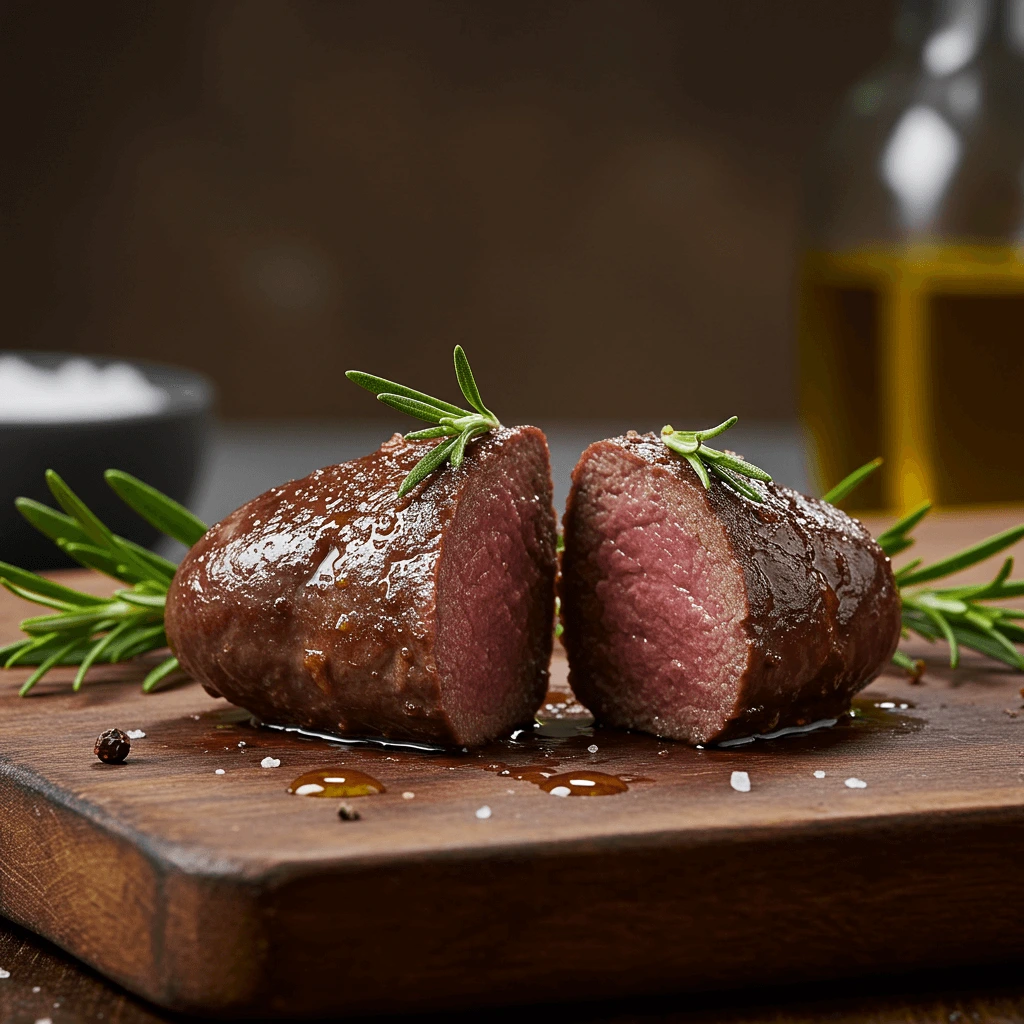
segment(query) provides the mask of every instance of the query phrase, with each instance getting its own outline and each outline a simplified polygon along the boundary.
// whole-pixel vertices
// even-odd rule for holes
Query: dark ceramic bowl
[[[160,534],[118,499],[102,478],[106,468],[118,468],[136,476],[186,505],[190,501],[205,451],[212,412],[214,390],[211,381],[199,374],[178,368],[139,361],[86,356],[97,366],[127,361],[170,398],[160,412],[105,419],[46,423],[0,423],[0,559],[30,569],[53,569],[74,565],[53,543],[30,527],[14,509],[14,497],[25,496],[56,506],[43,478],[47,468],[55,469],[114,532],[150,547]],[[78,354],[0,351],[0,355],[15,355],[34,365],[52,369]]]

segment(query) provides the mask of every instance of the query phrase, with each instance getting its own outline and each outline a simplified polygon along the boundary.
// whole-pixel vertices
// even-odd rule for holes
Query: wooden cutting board
[[[914,967],[1019,958],[1024,954],[1024,721],[1019,675],[970,659],[957,674],[941,669],[938,652],[920,686],[888,674],[866,690],[855,715],[829,730],[723,750],[699,750],[642,736],[586,728],[572,712],[535,733],[465,756],[350,748],[261,730],[192,683],[149,697],[139,693],[137,668],[104,668],[78,696],[68,693],[68,669],[53,674],[26,700],[16,695],[24,670],[0,674],[0,912],[37,931],[131,990],[167,1007],[194,1012],[291,1016],[430,1009],[800,981]],[[339,800],[291,795],[286,789],[301,773],[324,768],[368,773],[387,791],[348,800],[362,820],[339,820]],[[1023,517],[1021,511],[940,518],[923,531],[919,549],[927,556],[979,538]],[[122,766],[103,766],[91,754],[96,734],[111,726],[145,731]],[[615,794],[560,797],[547,792],[554,774],[593,782],[594,772],[622,780]],[[14,637],[24,604],[0,600],[0,643]],[[556,659],[552,704],[565,703],[565,665]],[[731,789],[732,771],[749,773],[750,793]]]

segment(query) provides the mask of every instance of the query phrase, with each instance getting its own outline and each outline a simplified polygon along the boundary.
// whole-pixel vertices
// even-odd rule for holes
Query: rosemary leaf
[[[711,462],[708,467],[710,471],[718,476],[739,493],[750,500],[759,503],[763,503],[763,498],[757,490],[740,477],[733,474],[715,462]]]
[[[480,414],[491,419],[496,418],[484,404],[468,360],[461,345],[456,345],[454,351],[454,364],[458,383],[463,394],[470,406]]]
[[[86,543],[90,540],[75,520],[35,500],[19,496],[14,503],[16,508],[26,521],[49,539],[55,542],[61,541]]]
[[[99,606],[95,612],[83,612],[40,616],[24,619],[18,624],[21,630],[31,635],[40,635],[51,630],[65,632],[93,627],[105,618],[120,618],[127,614],[138,614],[137,610],[122,602],[110,602],[103,606]]]
[[[727,469],[747,477],[765,482],[771,482],[772,478],[768,473],[730,453],[716,450],[702,445],[699,451],[699,456],[703,459],[708,459]]]
[[[766,483],[771,482],[771,476],[763,470],[731,453],[718,450],[703,444],[705,440],[719,435],[733,426],[739,420],[735,415],[714,427],[697,431],[677,431],[670,423],[661,429],[661,440],[670,450],[686,459],[706,489],[710,488],[711,482],[709,470],[734,490],[751,501],[762,503],[764,499],[758,490],[748,483],[746,478],[756,479]]]
[[[73,691],[77,692],[83,684],[87,673],[94,662],[101,657],[111,644],[133,626],[131,620],[125,620],[112,629],[93,645],[83,659],[74,679],[72,686]]]
[[[350,370],[346,372],[346,377],[358,386],[378,396],[385,393],[403,397],[429,405],[443,414],[461,416],[466,414],[466,410],[423,393],[388,380],[359,371]]]
[[[930,581],[952,574],[984,560],[1014,544],[1024,536],[1024,524],[1002,532],[937,562],[909,574],[901,579],[901,584],[907,586]]]
[[[726,420],[714,427],[694,432],[698,440],[702,442],[720,435],[733,426],[738,422],[738,417],[734,415],[730,417]]]
[[[424,429],[407,433],[403,436],[407,440],[414,440],[431,439],[443,436],[450,436],[452,428],[446,425],[440,425],[438,426]]]
[[[932,507],[931,502],[927,501],[894,524],[875,539],[884,552],[891,557],[913,544],[913,539],[905,537],[907,533],[911,530],[925,517]]]
[[[207,531],[208,527],[200,520],[180,504],[149,485],[125,472],[109,468],[104,475],[106,481],[122,501],[144,519],[157,529],[188,547],[196,543]]]
[[[453,437],[446,440],[432,449],[421,459],[403,481],[398,491],[398,497],[402,498],[414,488],[431,473],[447,460],[453,449],[458,439]]]
[[[25,696],[46,673],[52,667],[60,662],[67,653],[80,644],[80,639],[76,638],[60,648],[44,661],[37,668],[25,681],[19,691],[19,696]]]
[[[823,500],[831,504],[836,505],[846,497],[857,487],[883,464],[883,459],[878,457],[855,470],[837,484],[823,496]]]
[[[497,418],[484,404],[467,358],[461,346],[455,346],[454,361],[457,380],[465,398],[474,411],[467,410],[382,378],[359,371],[347,371],[346,376],[354,383],[375,394],[379,401],[397,410],[436,425],[426,429],[414,431],[405,436],[410,440],[447,438],[425,455],[400,485],[398,495],[403,497],[428,475],[449,460],[455,469],[462,463],[466,446],[470,440],[501,425]]]
[[[24,570],[5,562],[0,561],[0,578],[5,580],[35,594],[47,596],[70,605],[84,605],[105,603],[106,599],[78,591],[34,573]]]
[[[897,649],[892,656],[892,662],[900,668],[911,673],[916,673],[918,668],[915,661],[901,651]]]
[[[51,632],[41,636],[28,638],[26,642],[10,654],[4,664],[5,669],[10,668],[23,661],[34,651],[53,641],[58,640],[61,635],[57,632]]]
[[[115,592],[117,597],[130,604],[149,609],[158,609],[163,610],[165,606],[165,594],[158,595],[147,594],[129,590],[119,590]]]
[[[711,481],[708,473],[703,462],[696,455],[687,453],[683,456],[693,469],[702,483],[705,489],[709,489]]]
[[[48,596],[33,593],[9,581],[5,578],[0,577],[0,585],[16,596],[28,601],[64,612],[71,611],[82,606],[57,600]]]
[[[469,441],[480,434],[485,432],[485,428],[478,427],[476,428],[468,428],[459,435],[451,452],[450,461],[453,468],[459,468],[463,461],[466,447]]]
[[[437,423],[447,414],[428,404],[402,396],[388,393],[382,393],[377,396],[378,400],[384,404],[398,411],[429,422]]]
[[[165,647],[167,642],[162,623],[151,627],[127,632],[109,651],[109,656],[112,662],[125,661],[154,649]]]
[[[143,681],[142,688],[143,692],[150,693],[157,689],[160,683],[173,673],[179,669],[179,663],[177,657],[170,657],[150,671]]]
[[[46,470],[46,481],[54,497],[65,512],[76,520],[91,541],[99,547],[107,549],[116,557],[123,557],[125,565],[131,570],[137,572],[141,578],[147,578],[150,574],[150,570],[145,561],[141,559],[124,543],[120,541],[78,497],[54,470]]]
[[[958,667],[960,655],[958,643],[954,631],[944,616],[937,610],[925,606],[924,612],[936,625],[946,640],[950,651],[950,667],[954,669]]]
[[[131,570],[108,551],[87,543],[58,541],[58,547],[80,564],[87,568],[91,568],[120,581],[131,584],[137,584],[142,578],[138,573]]]

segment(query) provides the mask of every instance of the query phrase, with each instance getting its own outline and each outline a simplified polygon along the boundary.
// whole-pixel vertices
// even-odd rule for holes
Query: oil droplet
[[[628,784],[619,777],[599,772],[582,771],[584,772],[570,772],[552,776],[539,783],[541,789],[555,796],[565,797],[572,796],[595,796],[616,795],[628,790]]]
[[[544,765],[521,768],[510,768],[503,764],[490,764],[486,769],[518,780],[531,782],[546,792],[558,797],[579,796],[597,796],[616,795],[627,791],[630,787],[625,779],[605,773],[587,770],[579,770],[557,773],[552,766]],[[650,781],[646,779],[636,778],[631,781]]]
[[[347,798],[377,794],[386,792],[385,786],[378,780],[369,775],[357,770],[340,767],[334,767],[307,772],[294,780],[288,788],[287,792],[294,795],[330,798]]]

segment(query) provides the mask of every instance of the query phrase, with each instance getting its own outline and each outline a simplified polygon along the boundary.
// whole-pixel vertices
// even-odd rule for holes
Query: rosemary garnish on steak
[[[397,491],[402,498],[419,483],[447,461],[456,469],[462,464],[467,444],[474,438],[502,425],[497,418],[484,404],[467,358],[460,344],[454,348],[455,371],[460,388],[471,409],[465,409],[380,377],[354,370],[347,371],[346,375],[352,382],[376,395],[379,401],[399,411],[436,426],[408,433],[405,437],[411,440],[443,437],[447,438],[428,452],[405,478]]]
[[[667,424],[661,431],[661,440],[669,449],[685,458],[694,470],[706,489],[710,489],[711,483],[709,472],[715,475],[740,494],[752,501],[760,503],[764,501],[759,492],[745,481],[744,477],[770,483],[772,479],[767,472],[749,463],[732,453],[711,448],[703,442],[724,433],[738,421],[738,417],[733,416],[715,427],[697,431],[680,431]]]
[[[1024,671],[1024,659],[1015,645],[1024,642],[1024,627],[1018,624],[1024,617],[1024,611],[992,605],[987,603],[1024,596],[1024,580],[1009,580],[1015,562],[1007,557],[994,578],[988,583],[951,587],[924,586],[986,560],[1013,545],[1024,536],[1023,524],[1004,531],[927,566],[915,559],[895,571],[895,579],[901,595],[903,631],[905,639],[912,631],[930,641],[945,640],[949,647],[951,668],[958,667],[961,647],[966,647],[1004,663],[1019,671]],[[931,502],[925,502],[876,537],[878,545],[891,559],[915,544],[911,532],[932,508]],[[839,502],[882,464],[880,457],[854,471],[825,495],[824,501]],[[911,673],[916,671],[915,661],[898,649],[893,658],[895,664]]]
[[[27,498],[17,498],[15,504],[22,516],[77,562],[129,585],[109,597],[97,597],[0,561],[0,584],[16,596],[54,610],[49,614],[23,619],[19,625],[27,637],[0,648],[0,666],[37,665],[19,691],[24,697],[49,670],[58,665],[80,665],[72,686],[77,692],[93,664],[121,662],[168,645],[164,627],[165,598],[176,569],[175,564],[111,532],[52,469],[46,473],[47,485],[63,512]],[[171,498],[124,472],[109,469],[104,476],[117,495],[133,510],[165,534],[191,547],[206,531],[207,526]],[[144,679],[142,689],[148,693],[178,669],[178,661],[171,656],[156,666]]]

